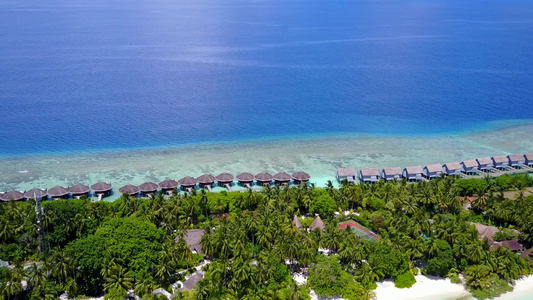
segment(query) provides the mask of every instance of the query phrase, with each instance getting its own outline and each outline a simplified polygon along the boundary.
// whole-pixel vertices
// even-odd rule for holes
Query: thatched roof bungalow
[[[22,200],[24,199],[24,195],[22,192],[14,190],[10,190],[12,191],[9,191],[0,196],[2,201],[17,201]]]
[[[256,180],[258,183],[263,185],[270,184],[273,178],[272,175],[266,172],[261,172],[263,173],[258,174],[255,176]]]
[[[219,186],[225,186],[230,192],[231,190],[231,186],[233,182],[234,178],[235,177],[231,174],[227,173],[222,173],[218,175],[215,178]]]
[[[410,166],[403,169],[402,176],[408,180],[409,181],[418,181],[422,180],[423,173],[423,169],[422,166]]]
[[[492,248],[500,247],[509,248],[509,250],[515,252],[520,251],[520,252],[524,250],[523,246],[516,240],[506,240],[504,241],[498,242],[493,244]]]
[[[202,229],[188,229],[190,230],[186,230],[184,237],[186,243],[189,247],[192,252],[195,252],[202,255],[204,254],[202,250],[201,241],[202,238],[205,233],[206,232]],[[177,243],[180,239],[179,237],[176,237],[175,242]]]
[[[293,218],[292,224],[297,228],[302,229],[303,229],[303,226],[299,218],[295,215]]]
[[[364,168],[359,170],[359,179],[361,182],[370,183],[374,183],[378,181],[379,179],[379,170],[376,168]]]
[[[138,186],[134,186],[134,185],[129,184],[124,186],[119,189],[119,192],[123,194],[128,194],[132,196],[137,195],[139,194],[140,190]]]
[[[396,180],[400,180],[402,175],[402,171],[400,167],[388,167],[390,168],[386,168],[382,169],[381,174],[381,178],[385,180],[386,181]]]
[[[322,231],[326,230],[325,229],[325,225],[321,219],[320,216],[317,216],[310,225],[309,227],[309,231],[314,231],[315,229],[319,229]]]
[[[110,193],[112,189],[112,185],[110,183],[102,182],[104,181],[100,181],[97,183],[92,185],[91,188],[96,194],[106,194]]]
[[[177,181],[170,179],[166,179],[159,183],[159,187],[166,193],[169,194],[179,186],[179,184]]]
[[[188,277],[183,283],[181,288],[179,289],[182,291],[192,290],[196,287],[197,283],[203,279],[204,277],[203,273],[201,271],[197,271]]]
[[[25,192],[24,194],[24,198],[29,200],[30,199],[34,199],[37,197],[46,198],[47,196],[47,192],[38,188],[34,188],[30,190]]]
[[[156,183],[150,182],[146,182],[142,184],[139,187],[140,192],[145,196],[148,196],[154,193],[156,193],[159,187]]]
[[[181,179],[177,181],[182,187],[187,189],[189,190],[194,187],[195,187],[198,182],[196,178],[189,176],[187,176]]]
[[[47,195],[54,199],[68,198],[70,193],[68,189],[61,186],[55,186],[47,191]]]
[[[249,173],[242,173],[238,175],[236,177],[240,184],[247,187],[248,188],[250,188],[251,185],[255,179],[255,176]]]
[[[292,179],[293,179],[295,183],[299,184],[300,183],[309,181],[310,177],[310,175],[302,171],[298,171],[300,172],[297,172],[292,175]]]
[[[204,174],[197,178],[198,184],[199,182],[200,187],[204,187],[211,191],[211,187],[214,183],[216,179],[215,177],[210,174]]]
[[[78,198],[82,196],[88,196],[90,189],[90,187],[82,184],[77,184],[68,188],[69,192],[75,197]]]
[[[285,172],[279,172],[273,176],[273,178],[276,184],[288,184],[292,178],[291,175],[290,175]]]

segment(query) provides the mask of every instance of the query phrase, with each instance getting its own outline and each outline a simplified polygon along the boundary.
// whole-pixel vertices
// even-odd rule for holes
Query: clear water
[[[238,0],[156,0],[152,1],[82,0],[0,1],[0,155],[6,157],[119,149],[146,148],[291,136],[355,133],[398,136],[443,135],[455,132],[465,132],[498,120],[533,119],[533,59],[533,2],[526,0],[509,1],[415,0],[394,1],[340,0],[336,1]]]

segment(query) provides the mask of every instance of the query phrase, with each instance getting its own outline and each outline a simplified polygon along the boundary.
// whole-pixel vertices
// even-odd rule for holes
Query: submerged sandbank
[[[301,138],[277,140],[193,145],[159,149],[114,151],[91,153],[37,156],[0,159],[0,190],[16,189],[27,190],[34,187],[49,188],[58,185],[70,186],[77,183],[92,184],[100,180],[111,182],[116,190],[121,186],[129,183],[140,184],[148,180],[158,182],[167,178],[178,179],[187,175],[198,176],[204,173],[216,174],[223,172],[236,174],[242,172],[258,173],[264,171],[272,172],[285,171],[289,173],[302,170],[310,174],[312,182],[322,187],[328,180],[334,180],[335,170],[340,167],[384,167],[418,165],[456,161],[488,155],[533,152],[533,123],[462,135],[426,137],[372,137],[356,135],[326,135],[309,138]]]

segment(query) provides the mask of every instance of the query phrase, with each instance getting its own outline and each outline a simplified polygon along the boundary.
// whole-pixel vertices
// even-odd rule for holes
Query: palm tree
[[[38,265],[34,262],[26,271],[29,286],[34,287],[41,287],[45,285],[46,281],[46,274],[42,267]]]
[[[51,272],[53,277],[57,279],[61,283],[65,283],[69,277],[74,277],[75,268],[76,268],[74,261],[74,255],[56,249],[52,254],[51,259]]]
[[[302,300],[304,299],[303,295],[301,291],[296,283],[292,283],[288,285],[287,289],[289,290],[289,294],[288,299],[291,300]]]
[[[23,277],[21,269],[15,269],[10,271],[9,269],[7,279],[1,283],[0,288],[0,295],[5,299],[14,299],[22,290],[22,286],[21,281]]]
[[[467,286],[477,289],[482,289],[489,284],[489,277],[490,273],[488,268],[483,265],[473,265],[466,268],[465,273],[465,277]]]
[[[384,276],[383,272],[381,270],[379,265],[373,266],[366,262],[364,262],[361,266],[361,267],[357,269],[354,275],[357,280],[362,283],[365,287],[369,285],[369,284],[378,280]]]
[[[110,275],[105,278],[106,282],[104,285],[104,291],[109,292],[112,290],[120,290],[126,292],[132,288],[133,283],[133,279],[129,275],[128,270],[120,265],[115,265],[111,271],[110,269]]]

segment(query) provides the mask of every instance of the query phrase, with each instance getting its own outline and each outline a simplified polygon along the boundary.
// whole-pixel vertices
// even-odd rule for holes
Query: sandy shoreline
[[[187,175],[198,176],[204,173],[212,173],[216,175],[222,172],[236,173],[245,172],[258,173],[263,171],[274,172],[284,171],[289,172],[304,170],[312,176],[311,181],[320,186],[324,185],[327,180],[334,179],[336,169],[340,167],[384,167],[418,165],[456,161],[488,155],[533,152],[533,124],[528,124],[462,135],[427,137],[372,137],[357,135],[327,135],[318,137],[254,142],[246,142],[207,144],[160,149],[134,150],[79,154],[49,155],[13,158],[0,158],[0,190],[16,189],[25,190],[35,187],[49,188],[58,184],[66,186],[78,183],[91,184],[101,180],[110,182],[117,188],[128,183],[140,184],[148,180],[158,182],[166,178],[178,179]]]

